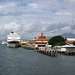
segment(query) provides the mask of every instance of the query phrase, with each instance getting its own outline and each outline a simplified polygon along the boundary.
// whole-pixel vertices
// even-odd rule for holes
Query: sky
[[[52,37],[58,35],[67,34],[65,33],[70,34],[68,33],[73,34],[75,35],[75,0],[0,0],[0,39],[2,39],[6,38],[9,33],[13,31],[14,31],[21,35],[21,39],[32,39],[36,36],[37,38],[41,33],[42,32],[43,32],[45,36],[50,37]]]

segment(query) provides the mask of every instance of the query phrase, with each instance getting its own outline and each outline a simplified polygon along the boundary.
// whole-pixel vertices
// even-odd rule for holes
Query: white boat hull
[[[17,47],[20,47],[20,45],[21,47],[20,42],[16,41],[11,41],[7,43],[7,46],[10,47],[15,47],[13,48]]]
[[[7,44],[8,47],[14,47],[14,48],[19,46],[15,45],[17,44]]]

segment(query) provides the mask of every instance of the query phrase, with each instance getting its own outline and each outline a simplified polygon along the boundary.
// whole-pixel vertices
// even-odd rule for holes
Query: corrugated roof
[[[71,43],[75,42],[75,41],[66,41],[66,43]]]

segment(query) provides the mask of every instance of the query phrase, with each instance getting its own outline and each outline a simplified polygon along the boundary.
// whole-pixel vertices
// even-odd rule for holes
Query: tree
[[[61,37],[63,36],[57,35],[59,36],[55,36],[50,39],[49,38],[48,44],[51,45],[53,46],[51,47],[55,46],[59,46],[67,44],[65,43],[66,39],[66,38]]]
[[[75,45],[75,42],[73,42],[73,45]]]

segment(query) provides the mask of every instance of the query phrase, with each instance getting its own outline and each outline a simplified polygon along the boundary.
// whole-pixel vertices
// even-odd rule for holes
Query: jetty
[[[49,51],[45,50],[38,50],[36,51],[42,54],[44,54],[50,56],[56,56],[56,51],[54,50],[47,50]]]
[[[44,54],[50,56],[56,56],[56,51],[57,50],[53,49],[48,48],[50,49],[42,48],[38,48],[40,49],[36,51],[42,54]]]
[[[21,44],[21,47],[29,50],[33,50],[39,53],[51,56],[56,56],[56,50],[54,49],[42,47],[35,47],[32,45],[28,44],[24,45],[26,44]]]
[[[25,49],[32,50],[37,50],[37,48],[30,44],[21,44],[21,47]]]
[[[65,45],[61,46],[56,46],[55,48],[57,52],[56,54],[60,54],[71,55],[75,55],[75,46],[73,45]]]
[[[66,55],[75,55],[75,50],[68,50],[70,51],[66,51],[65,54]]]

